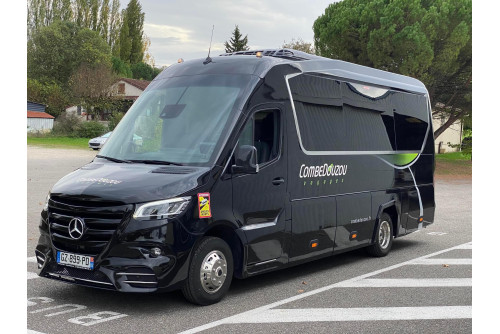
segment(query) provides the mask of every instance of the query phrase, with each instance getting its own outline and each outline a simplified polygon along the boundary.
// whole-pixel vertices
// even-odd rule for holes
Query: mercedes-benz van
[[[64,177],[52,187],[41,215],[39,241],[35,251],[41,276],[71,283],[126,292],[149,292],[181,289],[189,301],[204,305],[218,302],[227,292],[233,277],[244,278],[362,247],[375,256],[384,256],[390,251],[393,240],[431,224],[434,217],[434,150],[429,95],[424,85],[416,79],[344,62],[285,49],[240,52],[204,59],[180,62],[167,68],[149,86],[128,111],[94,160]],[[140,145],[133,139],[136,135],[142,138]]]

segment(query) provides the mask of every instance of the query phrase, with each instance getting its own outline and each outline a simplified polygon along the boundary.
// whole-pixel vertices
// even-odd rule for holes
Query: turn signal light
[[[315,242],[311,244],[311,248],[315,248],[319,245],[317,244],[319,243]]]
[[[352,237],[350,238],[355,239],[357,238],[357,234],[352,234]]]
[[[419,220],[419,222],[423,222],[423,217],[420,217]]]

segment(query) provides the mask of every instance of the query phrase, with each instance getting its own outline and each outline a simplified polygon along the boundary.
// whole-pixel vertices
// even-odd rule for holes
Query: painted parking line
[[[392,279],[364,279],[353,281],[347,281],[337,285],[336,287],[367,287],[371,288],[374,287],[378,288],[401,287],[467,287],[472,286],[472,278],[443,278],[421,279],[404,278],[404,279]]]
[[[38,274],[31,272],[27,272],[27,278],[28,280],[32,279],[39,278]]]
[[[422,259],[409,264],[414,265],[465,265],[472,265],[472,259],[470,258],[452,258],[448,259],[444,258],[434,258],[432,259]]]
[[[27,330],[27,334],[46,334],[44,333],[28,329]]]
[[[336,283],[291,297],[269,304],[244,312],[202,325],[185,331],[178,334],[187,334],[196,333],[216,327],[220,325],[231,323],[241,323],[241,319],[251,318],[257,314],[269,312],[271,309],[311,296],[345,285],[349,282],[353,284],[358,281],[389,271],[399,268],[417,261],[437,256],[455,249],[469,249],[463,247],[472,247],[471,242],[439,251],[414,259],[397,264],[343,281]]]
[[[302,323],[307,322],[358,321],[383,321],[406,320],[426,320],[449,319],[457,319],[472,318],[472,306],[435,306],[431,307],[386,307],[364,308],[321,308],[299,309],[277,309],[262,311],[257,313],[242,315],[225,323],[289,323],[298,322]]]
[[[34,256],[30,257],[28,257],[27,260],[27,262],[32,263],[37,263],[36,257]]]

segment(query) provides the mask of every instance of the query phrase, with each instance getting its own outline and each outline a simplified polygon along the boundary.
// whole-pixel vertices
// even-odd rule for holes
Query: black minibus
[[[434,218],[434,143],[429,95],[424,85],[415,79],[342,61],[328,59],[289,49],[229,53],[213,58],[177,62],[158,75],[128,111],[93,161],[69,174],[55,184],[48,195],[39,223],[40,237],[35,251],[40,276],[65,282],[125,292],[149,292],[181,289],[189,301],[203,306],[217,302],[227,293],[233,277],[244,278],[363,247],[373,256],[386,256],[390,250],[394,239],[418,230],[432,223]]]

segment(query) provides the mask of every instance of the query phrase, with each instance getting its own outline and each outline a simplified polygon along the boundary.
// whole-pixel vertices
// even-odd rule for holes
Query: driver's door
[[[247,243],[246,249],[247,257],[247,268],[249,272],[257,272],[287,262],[287,255],[284,251],[286,242],[285,225],[285,208],[287,181],[287,172],[285,142],[285,137],[283,131],[283,115],[281,111],[273,108],[255,111],[247,121],[237,145],[251,145],[257,148],[258,173],[252,174],[233,174],[232,180],[233,194],[233,212],[237,221],[243,225],[242,230],[246,233]]]

